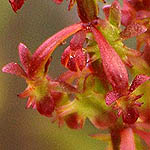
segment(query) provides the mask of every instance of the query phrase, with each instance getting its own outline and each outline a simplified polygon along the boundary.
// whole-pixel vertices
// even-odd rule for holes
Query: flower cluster
[[[149,98],[150,84],[150,26],[150,9],[150,0],[123,0],[123,7],[120,6],[118,0],[114,0],[111,5],[104,5],[103,10],[105,15],[104,19],[99,16],[99,4],[100,0],[70,0],[68,9],[70,10],[73,5],[77,4],[78,15],[81,21],[60,31],[42,43],[32,55],[26,46],[21,43],[18,47],[20,60],[23,67],[15,63],[9,63],[2,68],[3,72],[17,75],[23,77],[28,85],[24,92],[18,95],[22,98],[28,97],[26,108],[32,107],[33,109],[37,109],[39,113],[47,117],[51,117],[58,122],[59,126],[65,123],[72,129],[81,129],[84,125],[86,119],[89,119],[94,126],[100,130],[108,130],[109,134],[102,134],[92,135],[94,138],[108,141],[109,149],[118,150],[133,150],[138,149],[139,144],[144,149],[150,149],[150,102]],[[51,61],[51,56],[54,50],[65,40],[72,35],[72,38],[64,51],[61,57],[61,63],[68,70],[55,79],[52,79],[48,74],[48,68]],[[128,47],[122,42],[132,37],[136,37],[137,46],[137,50]],[[25,0],[9,0],[14,10],[20,9]],[[64,0],[53,0],[59,5]],[[106,2],[101,0],[104,4]],[[125,27],[123,29],[121,25]]]

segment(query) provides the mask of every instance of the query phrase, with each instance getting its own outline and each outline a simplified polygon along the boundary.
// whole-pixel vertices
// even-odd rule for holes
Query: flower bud
[[[98,7],[97,0],[77,0],[78,12],[78,14],[82,22],[87,23],[92,21],[96,19],[97,19],[98,14],[99,10]]]

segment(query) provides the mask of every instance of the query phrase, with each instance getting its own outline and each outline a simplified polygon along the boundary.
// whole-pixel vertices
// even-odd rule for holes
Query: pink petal
[[[101,55],[102,62],[104,70],[108,80],[111,84],[114,90],[121,92],[126,91],[128,87],[128,74],[124,64],[119,56],[112,47],[106,40],[102,34],[95,27],[91,27],[91,31],[93,32],[95,39],[99,47]]]
[[[58,45],[59,45],[66,39],[73,34],[82,29],[82,23],[78,23],[80,24],[75,24],[64,29],[54,35],[45,41],[36,51],[33,55],[32,58],[31,66],[29,70],[29,73],[31,77],[37,75],[39,71],[43,70],[43,66],[44,66],[51,55],[52,53]]]
[[[122,10],[121,13],[122,11],[122,16],[121,21],[122,25],[127,26],[131,23],[134,18],[134,17],[130,11],[128,10]]]
[[[123,3],[122,16],[121,20],[122,19],[121,21],[124,26],[126,26],[130,24],[136,16],[135,15],[136,12],[135,11],[129,4],[127,0],[123,0]]]
[[[9,0],[10,3],[12,7],[15,12],[19,9],[21,8],[24,3],[24,0]]]
[[[68,46],[64,51],[62,55],[61,56],[61,64],[65,66],[66,68],[70,57],[71,49],[70,51],[70,46]]]
[[[121,133],[121,137],[120,150],[136,150],[135,145],[134,139],[134,135],[132,129],[130,128],[125,128],[127,129],[123,129],[123,131],[121,131],[120,135]]]
[[[107,20],[109,19],[109,14],[111,6],[112,5],[105,5],[103,8],[104,13]]]
[[[64,0],[52,0],[57,4],[61,4],[63,1]]]
[[[26,73],[28,72],[29,65],[31,58],[31,54],[27,47],[22,43],[21,42],[18,46],[20,60],[23,66]]]
[[[70,84],[64,81],[60,80],[58,80],[58,81],[61,87],[62,85],[63,89],[67,92],[76,93],[80,92],[77,90],[77,88]]]
[[[61,63],[67,68],[72,71],[76,72],[80,70],[81,71],[83,70],[86,65],[86,58],[85,53],[83,53],[82,49],[76,49],[76,51],[72,51],[69,45],[64,51],[61,57]]]
[[[14,74],[18,76],[24,77],[25,78],[26,77],[26,73],[24,71],[20,66],[19,64],[13,62],[11,63],[10,63],[6,65],[2,68],[2,72],[9,73],[10,74]]]
[[[134,129],[134,132],[140,136],[145,142],[150,148],[150,132],[142,131],[143,130]]]
[[[71,50],[75,51],[79,49],[82,49],[84,42],[85,42],[86,34],[84,30],[80,30],[82,31],[78,31],[73,37],[70,42],[70,46]]]
[[[114,91],[111,91],[107,93],[106,96],[105,100],[107,105],[110,105],[122,96],[122,94],[121,96],[118,92]]]
[[[76,57],[75,52],[71,51],[70,46],[68,46],[64,51],[61,57],[61,63],[67,68],[72,71],[77,72],[77,68],[78,70],[76,62]]]
[[[134,80],[133,80],[131,85],[129,91],[132,92],[138,87],[145,82],[150,79],[150,77],[145,75],[140,74],[142,75],[137,75]]]
[[[30,92],[33,90],[30,88],[26,88],[23,92],[17,95],[18,96],[21,98],[25,98],[29,96],[30,96]]]
[[[130,24],[120,33],[121,38],[123,39],[127,39],[132,37],[137,36],[147,31],[146,25],[145,27],[144,25],[134,22]]]
[[[73,81],[74,81],[74,79],[78,78],[78,73],[74,72],[73,72],[69,70],[70,71],[67,71],[60,75],[58,79],[59,80],[70,83]]]
[[[82,71],[85,67],[86,65],[86,57],[85,53],[81,50],[80,49],[76,51],[75,56],[76,60],[76,64],[78,68],[78,70]]]
[[[32,106],[33,107],[35,103],[34,97],[29,97],[26,105],[26,109],[30,108]]]

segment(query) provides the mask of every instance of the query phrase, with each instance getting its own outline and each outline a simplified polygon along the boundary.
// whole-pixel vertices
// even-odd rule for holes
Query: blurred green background
[[[35,111],[31,109],[25,110],[26,100],[24,99],[19,99],[16,95],[25,89],[26,85],[23,79],[0,72],[0,150],[104,150],[105,145],[106,143],[101,142],[90,137],[88,135],[100,132],[96,129],[87,121],[85,127],[81,130],[72,130],[63,125],[60,129],[56,123],[52,124],[50,119],[42,116]],[[67,11],[67,3],[66,1],[61,5],[58,6],[51,1],[53,0],[27,0],[25,4],[21,10],[16,14],[13,11],[8,1],[9,0],[1,0],[0,5],[0,68],[6,64],[10,62],[19,62],[18,53],[17,47],[20,42],[24,43],[32,52],[45,40],[52,35],[57,32],[61,29],[78,21],[76,13],[76,7],[70,12]],[[54,77],[58,75],[62,70],[60,66],[60,56],[64,48],[61,46],[54,52],[53,59],[54,60],[50,67],[50,74]]]

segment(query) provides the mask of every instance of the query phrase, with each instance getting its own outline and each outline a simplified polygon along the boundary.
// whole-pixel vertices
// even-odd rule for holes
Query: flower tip
[[[52,0],[57,4],[61,4],[63,1],[64,0]]]
[[[10,63],[6,65],[2,68],[2,72],[12,74],[23,77],[26,77],[26,74],[22,68],[16,63],[12,62],[13,63]]]
[[[24,0],[9,0],[10,5],[11,3],[12,9],[14,10],[15,14],[19,8],[20,9],[24,3]]]
[[[23,49],[27,48],[23,43],[19,43],[18,48],[19,52],[20,51]]]
[[[5,65],[2,69],[3,74],[4,73],[7,73],[7,65]]]

